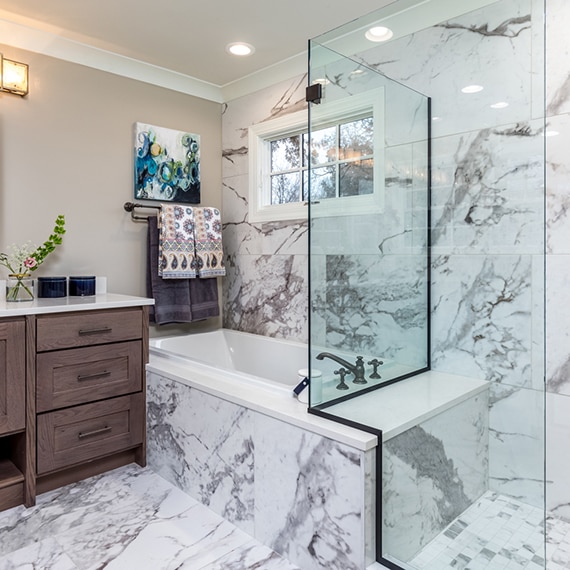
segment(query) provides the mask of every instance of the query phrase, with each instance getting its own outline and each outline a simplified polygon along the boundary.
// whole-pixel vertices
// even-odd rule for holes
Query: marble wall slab
[[[371,523],[374,513],[370,488],[374,483],[372,465],[374,451],[363,452],[203,392],[155,373],[148,373],[148,464],[151,469],[252,536],[306,570],[361,570],[371,557]]]
[[[223,282],[222,310],[224,327],[252,333],[304,342],[308,342],[307,317],[308,313],[307,234],[307,219],[276,223],[249,223],[248,218],[249,182],[248,127],[255,124],[306,108],[305,93],[306,76],[301,76],[266,89],[251,96],[245,96],[231,101],[225,105],[222,119],[223,135],[223,206],[222,211],[223,235],[227,274]]]
[[[220,399],[211,397],[197,390],[181,389],[180,383],[150,373],[147,389],[148,461],[154,471],[252,536],[254,532],[254,474],[253,415],[245,408]]]
[[[533,503],[538,492],[531,465],[522,466],[520,485],[514,471],[505,473],[506,460],[526,451],[520,442],[530,440],[528,454],[538,460],[541,426],[534,421],[522,427],[513,415],[534,417],[536,409],[535,394],[543,389],[545,370],[549,398],[562,409],[569,391],[570,333],[566,294],[570,263],[570,232],[568,198],[570,187],[570,159],[566,151],[570,134],[570,83],[567,70],[570,37],[566,32],[570,14],[566,0],[505,0],[358,55],[364,72],[368,67],[432,97],[433,176],[432,213],[433,217],[432,314],[433,367],[437,369],[484,378],[496,383],[491,418],[493,441],[491,480],[505,492]],[[371,253],[382,243],[384,253],[401,252],[407,245],[405,199],[399,206],[388,203],[394,224],[384,235],[372,223],[364,222],[364,253]],[[235,103],[230,124],[237,127],[228,148],[235,150],[236,171],[227,170],[248,177],[241,143],[246,121],[235,119],[242,111],[251,119],[255,97]],[[334,88],[347,92],[361,91],[364,85],[378,86],[378,79],[369,73],[354,74],[353,62],[335,79]],[[340,241],[332,222],[327,230],[333,236],[318,263],[322,276],[326,276],[326,255],[346,255],[354,252],[333,250]],[[552,497],[564,497],[566,483],[561,471],[554,463],[548,485]],[[558,414],[555,431],[547,434],[551,458],[562,440],[561,435],[570,423]],[[399,132],[410,132],[405,118],[399,117],[387,131],[388,144],[403,144]],[[547,46],[546,121],[541,120],[544,110],[544,28]],[[486,88],[478,94],[465,95],[459,89],[467,83],[479,83]],[[326,337],[327,320],[318,313],[314,328]],[[265,109],[281,107],[268,99],[268,91],[259,94]],[[324,314],[326,307],[326,287],[315,291]],[[299,82],[281,86],[285,103]],[[243,207],[243,196],[236,197],[228,190],[228,199]],[[255,238],[237,239],[243,252]],[[543,203],[545,150],[546,154],[546,213]],[[544,330],[544,290],[545,282],[548,312]],[[546,240],[548,251],[546,282],[543,255]],[[500,110],[489,105],[503,100],[510,104]],[[405,177],[397,175],[396,191],[401,191]],[[509,409],[510,426],[498,410]]]
[[[544,474],[545,446],[545,416],[544,391],[491,383],[489,422],[489,462],[492,467],[489,473],[489,488],[504,495],[514,497],[527,504],[543,508],[545,488]]]
[[[455,406],[385,442],[383,452],[382,549],[385,556],[406,562],[415,556],[420,550],[487,490],[488,464],[488,394],[483,393]]]

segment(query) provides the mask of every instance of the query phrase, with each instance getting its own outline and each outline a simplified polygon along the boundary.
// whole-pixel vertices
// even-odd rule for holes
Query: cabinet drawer
[[[120,397],[39,415],[37,421],[37,471],[38,475],[80,463],[119,451],[134,447],[143,442],[144,401],[142,392],[134,395]]]
[[[36,401],[38,413],[58,408],[66,407],[135,392],[142,389],[142,341],[130,341],[116,344],[94,346],[37,354],[37,365]]]
[[[51,315],[41,315],[37,317],[37,348],[38,352],[138,339],[142,338],[142,311],[138,308],[128,309],[85,312]]]

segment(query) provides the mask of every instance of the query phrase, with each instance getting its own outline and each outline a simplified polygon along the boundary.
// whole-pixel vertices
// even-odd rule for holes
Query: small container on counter
[[[59,298],[67,296],[67,277],[37,277],[37,292],[38,298]]]
[[[96,289],[96,276],[69,276],[69,296],[91,296],[95,295]]]

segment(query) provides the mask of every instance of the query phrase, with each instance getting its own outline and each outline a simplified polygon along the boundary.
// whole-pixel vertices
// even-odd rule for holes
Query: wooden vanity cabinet
[[[25,433],[26,421],[25,325],[25,318],[0,319],[0,511],[24,503],[24,486],[26,463]]]
[[[132,462],[146,464],[145,401],[145,387],[144,366],[148,359],[148,308],[144,306],[93,311],[40,315],[35,317],[35,387],[34,394],[36,426],[36,488],[38,493]]]
[[[110,309],[108,303],[95,300],[86,308],[59,310],[58,306],[30,307],[29,314],[19,306],[14,308],[19,316],[3,315],[0,319],[0,511],[22,504],[29,506],[35,505],[36,494],[134,462],[144,466],[146,462],[146,400],[145,365],[148,360],[148,304],[133,304],[129,297],[127,306],[118,304]]]

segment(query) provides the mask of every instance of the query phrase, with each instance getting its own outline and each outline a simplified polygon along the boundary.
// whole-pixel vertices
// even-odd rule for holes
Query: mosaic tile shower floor
[[[540,570],[545,568],[544,557],[544,526],[542,509],[530,506],[498,494],[489,491],[476,503],[468,509],[420,552],[411,562],[412,567],[421,570],[443,570],[447,569],[464,570],[512,570],[517,569]],[[546,547],[547,570],[570,569],[570,523],[549,516],[546,522],[548,540]]]

